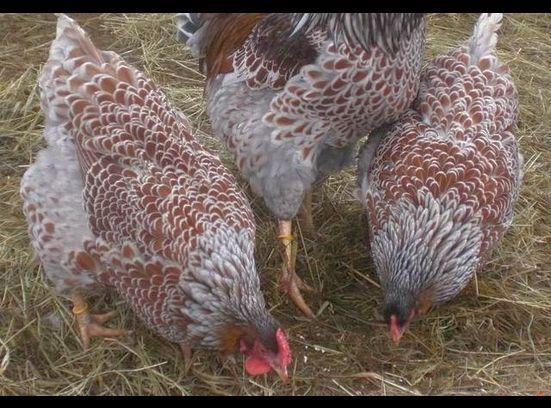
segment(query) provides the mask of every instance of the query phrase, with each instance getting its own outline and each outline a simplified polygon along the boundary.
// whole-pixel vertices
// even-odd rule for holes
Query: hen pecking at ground
[[[361,200],[367,210],[371,241],[371,250],[384,293],[384,312],[393,340],[398,342],[412,319],[423,315],[431,308],[454,298],[482,268],[512,222],[522,176],[522,160],[514,134],[518,113],[517,93],[507,67],[494,55],[502,14],[481,14],[469,42],[446,54],[435,58],[422,73],[419,95],[412,108],[391,126],[381,129],[369,139],[360,156],[358,175],[361,188]]]
[[[240,351],[246,355],[245,369],[254,376],[274,370],[285,380],[291,358],[289,346],[282,328],[266,309],[253,256],[255,227],[249,203],[219,159],[204,149],[191,134],[186,118],[168,103],[164,95],[145,75],[129,65],[118,54],[98,50],[83,30],[71,18],[61,15],[58,20],[57,35],[39,81],[45,122],[44,136],[48,144],[22,178],[21,190],[32,243],[48,277],[59,293],[72,297],[83,343],[87,347],[92,336],[121,336],[127,331],[102,327],[113,314],[91,315],[84,300],[85,293],[109,288],[118,293],[148,327],[169,341],[179,343],[187,356],[193,347],[213,349],[225,354]]]
[[[298,213],[303,229],[311,236],[315,236],[311,210],[311,188],[351,162],[356,142],[376,127],[395,120],[407,109],[417,94],[425,41],[425,17],[421,14],[393,13],[316,13],[312,14],[260,13],[188,13],[178,15],[177,22],[180,37],[198,57],[207,78],[206,88],[209,114],[215,135],[224,142],[233,155],[239,170],[248,181],[254,193],[262,197],[267,207],[279,220],[279,238],[284,246],[282,287],[301,310],[310,317],[313,313],[302,297],[301,290],[311,290],[296,274],[291,221]]]

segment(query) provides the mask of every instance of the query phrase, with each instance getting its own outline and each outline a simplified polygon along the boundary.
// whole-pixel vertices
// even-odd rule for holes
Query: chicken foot
[[[286,292],[291,299],[300,310],[309,317],[313,318],[314,314],[304,300],[300,290],[314,292],[315,290],[303,282],[295,272],[296,256],[296,244],[292,235],[292,221],[288,220],[279,220],[279,232],[278,239],[280,239],[284,247],[282,274],[280,283],[283,291]]]
[[[131,331],[116,329],[112,329],[104,327],[103,324],[115,316],[117,313],[113,311],[102,314],[90,314],[88,311],[88,306],[81,294],[74,293],[72,297],[73,305],[74,305],[72,311],[76,318],[82,343],[84,348],[87,349],[90,344],[90,339],[93,337],[117,337],[131,334]]]

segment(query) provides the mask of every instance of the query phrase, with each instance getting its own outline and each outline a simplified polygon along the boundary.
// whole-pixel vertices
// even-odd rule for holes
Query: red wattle
[[[267,373],[271,371],[271,367],[267,361],[258,358],[252,357],[248,357],[245,362],[245,367],[246,371],[249,375],[254,376],[263,374]]]
[[[289,365],[292,359],[291,350],[284,333],[282,329],[278,328],[276,332],[276,338],[278,345],[278,354],[282,367]]]

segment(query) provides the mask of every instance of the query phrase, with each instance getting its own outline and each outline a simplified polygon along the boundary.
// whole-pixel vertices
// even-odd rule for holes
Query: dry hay
[[[386,394],[551,394],[551,272],[549,267],[550,245],[550,154],[549,145],[551,86],[551,15],[506,15],[498,43],[499,55],[509,64],[520,94],[521,112],[518,135],[525,158],[525,179],[513,226],[485,270],[455,301],[432,312],[427,318],[412,325],[399,347],[392,346],[380,314],[380,292],[366,244],[362,210],[353,198],[354,168],[331,178],[316,195],[315,220],[326,240],[319,243],[301,240],[302,249],[297,270],[322,291],[320,296],[308,296],[311,304],[318,313],[317,321],[305,320],[277,289],[279,258],[273,248],[275,241],[274,222],[258,199],[248,192],[258,217],[257,262],[269,304],[274,306],[274,314],[288,325],[294,352],[291,385],[285,386],[273,375],[253,378],[245,377],[241,361],[220,363],[213,353],[195,352],[191,373],[185,375],[179,348],[150,333],[115,295],[91,299],[92,308],[99,311],[113,307],[121,316],[111,324],[135,330],[133,339],[95,339],[89,352],[82,351],[67,302],[55,296],[32,255],[18,193],[20,177],[43,144],[41,134],[43,121],[38,102],[37,78],[55,31],[54,15],[16,15],[0,15],[0,395],[57,394],[65,395],[130,394],[238,394],[245,395],[306,394],[355,395]],[[149,75],[166,91],[170,99],[188,115],[204,143],[218,152],[220,148],[217,142],[208,137],[209,129],[202,99],[202,79],[191,56],[176,41],[170,15],[104,15],[74,15],[90,33],[98,46],[118,52]],[[469,36],[477,15],[451,14],[430,16],[427,59],[452,47]],[[221,151],[226,165],[236,171],[227,154]]]

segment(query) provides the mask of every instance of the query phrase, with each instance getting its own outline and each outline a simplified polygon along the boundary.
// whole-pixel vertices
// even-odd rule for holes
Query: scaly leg
[[[301,231],[304,235],[311,239],[318,239],[318,235],[315,228],[313,220],[312,209],[312,192],[310,191],[306,193],[302,204],[299,210],[298,217],[298,221],[300,225]]]
[[[279,220],[279,233],[278,238],[281,240],[284,247],[284,251],[281,281],[281,285],[283,289],[302,312],[308,316],[313,318],[314,314],[304,300],[300,291],[301,289],[307,291],[315,291],[303,282],[298,276],[295,271],[296,255],[296,245],[293,245],[292,226],[292,221],[284,220]]]
[[[185,370],[186,374],[189,370],[191,366],[192,358],[192,350],[190,346],[188,344],[184,343],[180,343],[180,346],[184,360],[185,368]]]
[[[82,296],[75,292],[72,297],[74,306],[72,311],[76,318],[79,328],[80,334],[84,348],[88,349],[91,337],[116,337],[126,335],[131,333],[131,331],[106,328],[102,325],[117,314],[114,311],[102,314],[90,314],[88,311],[88,305]]]

